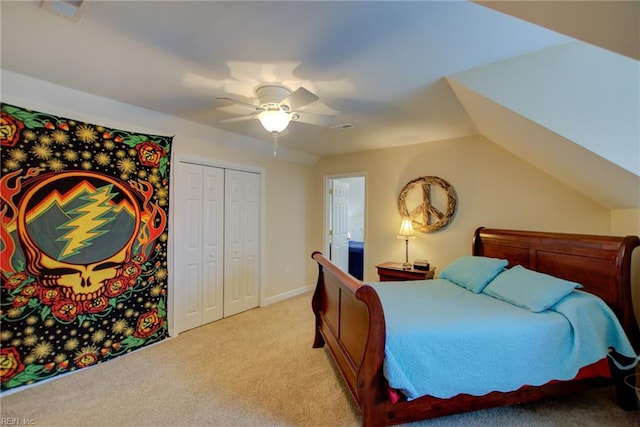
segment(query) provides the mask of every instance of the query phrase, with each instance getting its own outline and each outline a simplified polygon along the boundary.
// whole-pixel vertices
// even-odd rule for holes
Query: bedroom
[[[410,258],[428,258],[435,267],[442,267],[458,254],[468,252],[471,232],[477,225],[608,234],[639,234],[637,193],[638,176],[613,163],[601,164],[600,158],[579,148],[578,156],[588,167],[567,165],[578,177],[579,186],[569,178],[564,182],[552,173],[556,170],[545,164],[531,164],[486,136],[474,135],[452,138],[441,138],[433,142],[416,141],[414,145],[319,158],[294,150],[287,150],[284,140],[276,158],[271,157],[272,148],[268,137],[264,143],[245,137],[97,96],[45,82],[48,59],[33,55],[31,67],[45,74],[38,80],[32,80],[26,71],[22,74],[10,71],[6,43],[17,44],[4,20],[11,18],[9,4],[3,2],[3,50],[2,92],[3,100],[39,110],[111,126],[176,136],[176,152],[209,158],[232,164],[251,165],[265,170],[264,260],[261,305],[273,303],[309,290],[315,279],[315,267],[307,255],[324,244],[322,234],[315,225],[323,222],[321,199],[314,196],[320,192],[324,175],[358,172],[366,172],[368,193],[367,240],[370,244],[366,262],[366,276],[375,277],[374,264],[388,259],[399,260],[404,257],[404,246],[396,237],[399,220],[396,204],[398,193],[404,184],[417,176],[434,175],[447,179],[457,190],[460,206],[452,226],[440,233],[419,235],[410,245]],[[538,135],[565,148],[565,140],[556,140],[557,135],[530,122],[521,123],[516,120],[521,116],[492,106],[492,117],[504,125],[496,131],[492,122],[479,122],[494,138],[514,129],[520,135]],[[58,17],[42,14],[35,4],[29,13],[49,23]],[[128,78],[125,69],[102,79]],[[76,39],[79,51],[88,52],[93,48]],[[626,206],[617,202],[636,198],[636,202]],[[564,150],[568,158],[574,158],[575,150]],[[159,60],[165,52],[155,52],[154,60]],[[123,43],[136,44],[119,35]],[[103,69],[96,65],[96,75]],[[591,173],[597,167],[601,174]],[[539,159],[540,153],[530,159]]]

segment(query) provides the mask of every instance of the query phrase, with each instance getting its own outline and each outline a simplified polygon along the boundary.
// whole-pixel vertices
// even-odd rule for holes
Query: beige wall
[[[636,235],[640,236],[640,209],[617,209],[611,211],[611,233],[614,235]]]
[[[482,137],[460,139],[325,158],[311,166],[309,158],[282,150],[274,160],[269,145],[161,114],[3,71],[2,101],[112,127],[122,127],[134,131],[174,135],[174,152],[217,161],[263,169],[265,178],[264,285],[262,299],[267,304],[300,293],[316,281],[316,268],[309,256],[312,251],[323,249],[323,179],[325,175],[367,172],[367,256],[365,271],[367,280],[376,280],[375,264],[387,260],[403,260],[404,244],[396,238],[400,220],[396,205],[399,192],[408,181],[423,175],[437,175],[453,184],[458,196],[458,211],[451,224],[437,233],[419,234],[417,239],[410,242],[410,259],[427,258],[440,269],[461,254],[469,253],[473,229],[480,226],[607,234],[638,234],[638,211],[608,211]],[[171,233],[177,229],[177,224],[170,223]]]
[[[401,221],[397,206],[398,195],[407,182],[420,176],[432,175],[445,179],[456,189],[458,202],[457,213],[448,227],[433,233],[418,233],[417,238],[409,243],[409,259],[426,258],[439,270],[460,255],[470,253],[473,230],[479,226],[579,233],[610,234],[610,211],[571,189],[481,136],[338,156],[321,159],[314,167],[312,209],[312,223],[310,245],[307,252],[324,248],[323,227],[323,176],[364,171],[367,175],[367,202],[365,280],[377,280],[375,264],[389,260],[403,261],[404,257],[404,242],[395,238]]]
[[[311,171],[311,166],[274,157],[270,146],[267,155],[253,153],[249,151],[235,149],[225,144],[219,144],[221,137],[224,141],[225,135],[218,136],[211,140],[190,138],[177,135],[174,139],[174,152],[218,162],[229,165],[246,166],[264,170],[264,208],[265,216],[264,220],[263,245],[265,257],[263,261],[264,285],[261,301],[266,304],[278,301],[307,289],[303,287],[311,282],[306,281],[305,270],[306,258],[304,249],[307,245],[307,217],[306,213]],[[173,223],[173,229],[179,231],[181,225]],[[174,187],[175,192],[181,190]]]
[[[282,148],[274,159],[271,145],[162,114],[40,81],[2,70],[2,101],[20,106],[92,123],[134,131],[174,136],[172,151],[175,159],[177,153],[229,164],[246,166],[264,171],[265,207],[263,253],[263,285],[260,302],[268,304],[305,291],[311,282],[308,265],[307,240],[309,225],[307,220],[308,198],[310,194],[310,179],[312,168],[308,157]],[[174,287],[173,266],[173,254],[170,246],[169,259],[170,267],[169,271],[170,307]],[[170,215],[170,234],[180,231],[180,225],[173,222],[173,206]],[[172,198],[174,191],[181,191],[172,185]],[[172,184],[176,182],[172,168]]]

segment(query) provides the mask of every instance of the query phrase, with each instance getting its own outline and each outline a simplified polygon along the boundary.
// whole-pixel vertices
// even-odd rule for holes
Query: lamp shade
[[[412,222],[410,218],[403,218],[402,221],[400,229],[398,234],[398,238],[406,238],[406,239],[410,238],[415,237],[414,230],[413,232]]]
[[[292,118],[291,114],[284,111],[280,109],[269,109],[261,112],[257,116],[263,127],[270,133],[277,132],[279,133],[285,130]]]

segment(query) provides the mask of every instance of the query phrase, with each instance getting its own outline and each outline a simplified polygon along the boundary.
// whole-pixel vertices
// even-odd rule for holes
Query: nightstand
[[[435,270],[432,269],[427,271],[412,269],[403,269],[403,264],[395,262],[385,262],[376,266],[380,281],[405,281],[418,280],[433,279]]]

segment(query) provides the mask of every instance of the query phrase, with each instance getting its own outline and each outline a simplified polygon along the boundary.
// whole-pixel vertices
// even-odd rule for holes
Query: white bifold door
[[[224,265],[224,316],[232,315],[249,309],[259,305],[259,235],[260,213],[260,178],[259,174],[226,169],[225,174],[225,222]]]
[[[232,315],[259,305],[259,287],[260,185],[260,174],[185,162],[177,162],[176,174],[175,235],[175,250],[176,264],[174,282],[176,329],[180,332]]]

